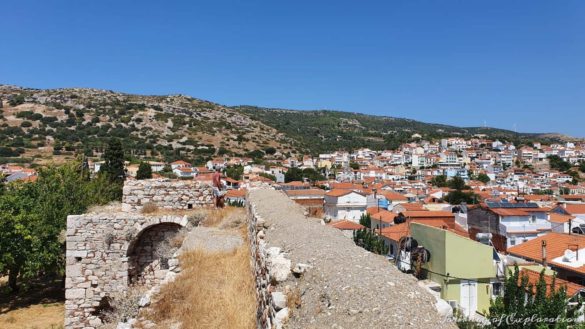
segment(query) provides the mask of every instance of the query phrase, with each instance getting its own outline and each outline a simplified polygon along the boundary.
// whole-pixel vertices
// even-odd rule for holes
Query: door
[[[476,313],[477,307],[477,282],[470,280],[462,280],[460,284],[460,305],[463,310],[463,314],[468,317]]]

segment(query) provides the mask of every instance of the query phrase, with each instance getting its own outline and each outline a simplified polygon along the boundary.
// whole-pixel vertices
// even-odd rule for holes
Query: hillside
[[[4,100],[0,122],[0,157],[21,156],[39,161],[70,156],[83,152],[89,156],[98,155],[103,149],[106,137],[118,137],[123,139],[125,148],[137,157],[202,159],[217,154],[231,152],[242,155],[253,150],[275,147],[284,152],[294,151],[293,141],[274,129],[232,109],[213,103],[181,95],[163,96],[146,96],[125,94],[95,89],[68,89],[40,90],[0,85],[0,98]]]
[[[75,88],[43,90],[0,85],[1,112],[0,121],[0,162],[30,162],[39,163],[66,160],[82,153],[88,156],[99,157],[109,136],[123,139],[124,146],[131,157],[170,160],[181,158],[201,163],[212,156],[226,154],[244,156],[253,151],[273,147],[282,153],[315,153],[362,147],[377,149],[395,148],[412,139],[412,135],[416,133],[427,139],[455,136],[470,137],[476,134],[522,143],[536,140],[547,142],[565,140],[565,136],[554,134],[517,134],[511,131],[489,128],[462,128],[445,125],[425,123],[413,120],[336,111],[300,111],[241,106],[229,107],[182,95],[158,96],[133,95],[104,90]]]
[[[402,143],[410,141],[415,133],[421,135],[423,139],[435,139],[447,137],[471,137],[475,135],[482,134],[494,139],[513,141],[518,144],[539,141],[547,143],[571,140],[572,138],[558,134],[540,134],[518,133],[504,129],[477,127],[462,128],[448,125],[426,123],[409,119],[328,110],[312,111],[300,111],[265,108],[250,106],[239,106],[233,108],[274,128],[292,138],[300,142],[302,146],[313,151],[325,152],[331,149],[368,147],[376,149],[395,148]]]

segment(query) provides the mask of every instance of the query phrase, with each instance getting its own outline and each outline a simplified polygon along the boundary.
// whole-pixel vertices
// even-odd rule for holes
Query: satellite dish
[[[563,261],[567,262],[571,262],[575,259],[575,255],[576,256],[574,251],[568,249],[566,250],[565,251],[563,257]]]

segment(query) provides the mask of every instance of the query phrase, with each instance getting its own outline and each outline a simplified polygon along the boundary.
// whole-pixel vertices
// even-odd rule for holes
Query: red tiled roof
[[[414,219],[403,223],[384,228],[381,229],[382,235],[394,241],[399,241],[399,239],[410,234],[410,223],[418,223],[438,228],[445,229],[459,235],[464,237],[469,238],[468,233],[462,228],[456,224],[454,220],[444,219],[436,219],[418,220]]]
[[[421,204],[417,203],[404,203],[399,205],[404,208],[407,211],[426,211]]]
[[[554,232],[550,232],[544,235],[515,246],[508,248],[507,252],[513,255],[538,262],[542,262],[542,241],[546,241],[546,261],[555,265],[561,267],[580,273],[585,274],[585,266],[570,268],[558,263],[552,262],[553,259],[563,256],[565,251],[570,248],[577,246],[581,248],[585,247],[585,236],[576,234],[567,234]]]
[[[574,214],[585,214],[585,204],[566,204],[565,208],[566,212],[573,215]]]
[[[352,193],[357,193],[363,195],[365,195],[361,192],[353,190],[339,189],[334,189],[329,191],[325,194],[328,196],[338,197],[346,195]]]
[[[323,196],[325,195],[325,191],[321,189],[316,189],[311,189],[291,190],[286,190],[285,192],[289,197],[292,196]]]
[[[335,228],[342,230],[357,230],[365,228],[363,225],[347,220],[340,220],[338,221],[330,222],[328,225]]]
[[[291,181],[291,182],[283,184],[283,185],[288,186],[305,186],[309,184],[299,181]]]
[[[246,189],[234,190],[236,189],[231,189],[226,191],[226,197],[245,197],[247,192],[247,190]]]
[[[454,214],[452,212],[448,211],[405,211],[401,213],[407,218],[418,218],[416,219],[425,218],[454,218]]]
[[[574,216],[561,214],[556,213],[552,212],[554,213],[550,213],[550,222],[557,223],[566,223],[570,220],[575,218]]]
[[[385,210],[381,210],[380,212],[375,214],[371,215],[371,218],[374,219],[387,223],[391,223],[392,224],[394,223],[394,219],[397,215],[398,214]]]
[[[527,216],[531,215],[529,213],[522,209],[501,208],[489,208],[489,210],[498,215],[503,216]]]
[[[383,191],[378,192],[378,194],[383,195],[386,199],[394,201],[406,201],[407,199],[405,196],[399,193],[391,191],[387,191],[381,190]]]

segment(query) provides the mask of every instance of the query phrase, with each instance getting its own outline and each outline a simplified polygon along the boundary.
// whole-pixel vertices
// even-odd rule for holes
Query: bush
[[[32,127],[32,123],[29,121],[25,121],[21,122],[20,126],[24,128],[27,128]]]

